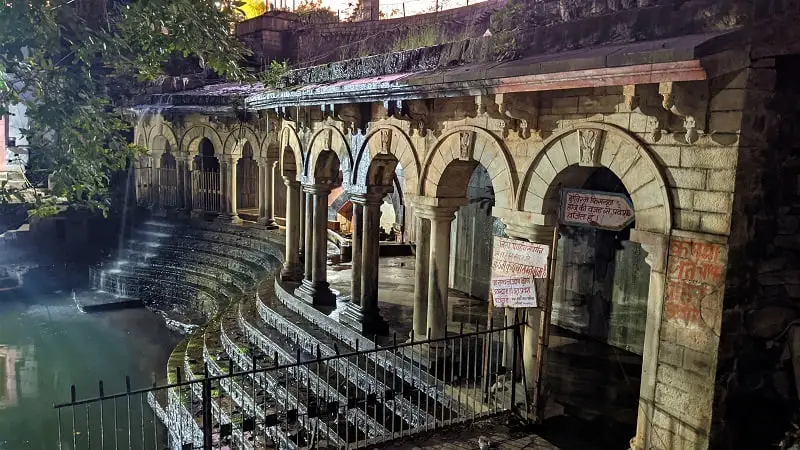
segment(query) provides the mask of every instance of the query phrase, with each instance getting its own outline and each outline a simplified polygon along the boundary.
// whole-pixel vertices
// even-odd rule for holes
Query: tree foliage
[[[124,109],[142,90],[144,83],[165,75],[180,75],[169,71],[175,60],[191,60],[201,70],[234,80],[248,79],[250,74],[240,65],[249,52],[232,34],[236,13],[229,3],[206,0],[15,0],[0,7],[0,114],[6,114],[8,104],[25,103],[30,126],[23,131],[28,141],[32,168],[53,171],[54,195],[67,198],[70,203],[106,210],[109,206],[108,186],[110,173],[125,167],[127,160],[143,149],[128,144],[131,125]]]

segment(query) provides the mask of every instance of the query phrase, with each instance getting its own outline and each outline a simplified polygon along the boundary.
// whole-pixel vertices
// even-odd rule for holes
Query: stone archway
[[[578,183],[580,179],[570,179],[575,175],[564,170],[571,166],[588,167],[605,167],[615,174],[623,183],[634,204],[637,230],[667,234],[672,226],[670,200],[665,180],[654,157],[637,141],[622,130],[606,124],[588,123],[565,129],[551,137],[528,169],[517,193],[517,209],[543,216],[554,216],[558,205],[559,186]]]
[[[651,429],[654,415],[656,383],[660,343],[660,333],[665,294],[667,250],[672,227],[672,210],[666,182],[657,161],[641,143],[621,129],[611,125],[591,122],[564,128],[549,138],[526,172],[517,194],[517,212],[508,219],[510,235],[548,244],[547,232],[541,234],[539,227],[557,224],[559,188],[579,186],[588,179],[591,170],[574,170],[605,168],[617,177],[631,198],[635,213],[635,228],[630,231],[630,240],[639,243],[646,254],[645,261],[650,267],[642,359],[641,378],[637,411],[636,436],[632,444],[634,448],[642,448]],[[527,339],[528,331],[533,336],[539,333],[535,329],[526,331],[525,353],[527,362],[535,344]],[[535,317],[530,323],[536,323]]]

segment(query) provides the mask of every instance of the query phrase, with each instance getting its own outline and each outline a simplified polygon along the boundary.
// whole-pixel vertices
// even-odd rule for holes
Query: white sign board
[[[534,278],[546,278],[550,246],[499,237],[494,237],[492,265],[491,290],[495,307],[539,307],[534,282]]]
[[[561,198],[560,219],[562,224],[569,225],[588,226],[596,228],[618,231],[623,229],[634,220],[634,213],[633,206],[625,194],[586,190],[566,189],[561,190]]]

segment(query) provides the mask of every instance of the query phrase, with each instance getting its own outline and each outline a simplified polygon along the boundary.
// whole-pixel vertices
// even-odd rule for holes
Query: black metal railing
[[[521,321],[481,331],[479,324],[464,325],[444,338],[400,343],[395,334],[390,345],[361,351],[357,340],[354,352],[341,353],[337,344],[332,355],[317,344],[313,351],[268,342],[295,339],[299,336],[273,335],[245,327],[246,332],[227,331],[218,321],[208,325],[200,339],[190,339],[172,355],[169,384],[133,390],[128,377],[125,391],[107,396],[101,380],[96,397],[79,399],[73,385],[68,402],[57,404],[59,449],[123,448],[166,449],[358,448],[370,446],[418,433],[506,412],[518,412],[526,408],[525,381],[522,368]],[[236,344],[245,338],[248,345]]]

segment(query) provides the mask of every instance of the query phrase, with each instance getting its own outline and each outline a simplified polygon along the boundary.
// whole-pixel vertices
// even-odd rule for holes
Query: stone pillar
[[[227,198],[224,218],[234,223],[239,223],[241,220],[238,215],[237,200],[237,166],[238,158],[232,157],[226,161],[227,168],[226,177],[225,176],[227,188],[223,196]]]
[[[184,164],[185,165],[183,174],[184,178],[184,182],[182,194],[184,199],[184,206],[187,211],[191,211],[193,208],[193,200],[194,202],[193,194],[192,175],[193,171],[192,164],[193,162],[191,154],[185,155]]]
[[[306,235],[306,276],[303,280],[302,285],[294,292],[298,297],[311,304],[318,305],[335,305],[336,299],[326,279],[327,261],[327,212],[328,206],[327,199],[331,188],[327,185],[311,185],[305,187],[307,194],[306,200],[307,204],[306,211],[307,218],[306,223],[307,228]]]
[[[419,208],[420,216],[429,219],[431,224],[428,281],[427,328],[432,339],[445,337],[446,329],[448,308],[449,276],[451,229],[451,224],[454,218],[457,207],[449,206],[426,206]]]
[[[357,290],[360,296],[360,301],[352,301],[342,316],[342,321],[366,334],[385,333],[388,329],[388,324],[380,317],[378,303],[379,282],[380,222],[380,207],[385,193],[366,194],[352,197],[354,208],[354,237],[357,230],[363,236],[359,241],[360,250],[354,250],[353,278],[352,282],[353,286],[361,285]],[[357,204],[359,210],[363,209],[363,214],[355,215]],[[362,261],[355,263],[357,257]],[[356,220],[362,222],[357,225]]]
[[[286,201],[286,236],[285,261],[281,273],[281,279],[287,281],[299,281],[302,277],[302,269],[300,265],[298,248],[299,246],[300,196],[301,194],[300,183],[290,176],[283,177],[287,190]]]
[[[151,176],[152,183],[151,191],[154,191],[151,207],[155,215],[161,216],[165,216],[165,211],[162,205],[161,198],[162,187],[161,184],[161,153],[152,153],[152,178]]]
[[[259,164],[260,171],[259,184],[259,216],[258,223],[265,225],[267,228],[276,229],[277,225],[274,220],[273,200],[274,190],[273,174],[276,161],[266,160],[263,164]]]
[[[302,231],[304,233],[301,237],[301,242],[304,266],[304,284],[307,280],[309,283],[313,282],[313,220],[314,216],[313,211],[313,195],[305,190],[302,195],[304,199],[304,222]]]
[[[362,258],[362,237],[363,233],[362,214],[363,205],[359,203],[353,202],[352,205],[353,209],[352,222],[352,253],[351,298],[351,304],[360,308],[362,296],[361,288],[362,284],[361,274]]]
[[[430,220],[422,217],[418,217],[416,232],[415,284],[413,310],[413,320],[412,337],[416,340],[422,340],[426,338],[427,334],[427,309],[429,266],[430,250],[430,235],[431,227]]]
[[[299,223],[299,241],[298,252],[300,260],[303,261],[305,260],[305,255],[306,247],[305,243],[307,214],[306,213],[306,205],[307,205],[305,192],[301,192],[299,202],[299,211],[300,216]]]
[[[186,193],[187,185],[186,187],[187,178],[186,174],[189,169],[187,155],[180,153],[176,155],[176,165],[177,170],[176,174],[177,178],[177,200],[178,210],[187,211],[191,209],[191,205],[187,201]]]

